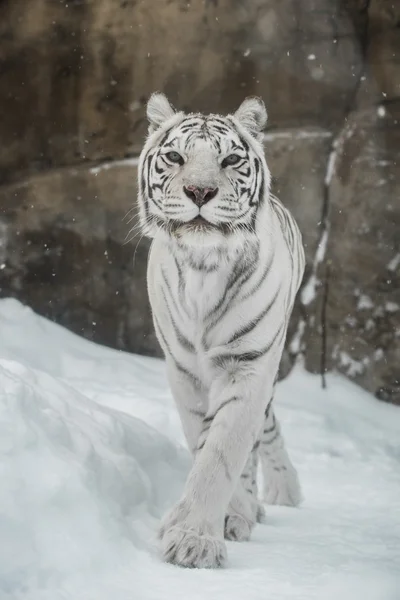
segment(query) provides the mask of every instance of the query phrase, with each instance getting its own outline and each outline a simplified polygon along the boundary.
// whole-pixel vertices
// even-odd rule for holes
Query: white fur
[[[148,287],[156,332],[165,354],[169,381],[194,460],[181,500],[164,519],[160,532],[164,560],[185,566],[200,567],[219,567],[225,561],[226,551],[223,538],[247,540],[255,523],[263,519],[263,510],[258,500],[255,479],[259,452],[265,465],[267,501],[297,504],[300,494],[296,475],[284,448],[278,425],[271,409],[267,408],[273,395],[274,383],[285,340],[287,324],[304,269],[304,256],[299,232],[285,209],[269,195],[270,176],[258,138],[266,119],[265,107],[260,100],[249,99],[225,122],[233,131],[221,136],[218,153],[207,136],[191,138],[175,133],[187,117],[181,113],[174,113],[165,97],[158,95],[149,102],[150,134],[142,153],[139,170],[141,214],[144,230],[153,237],[148,268]],[[221,167],[221,159],[239,139],[249,148],[245,159],[252,168],[247,191],[239,193],[235,181],[238,173]],[[218,189],[218,195],[199,209],[182,191],[187,184]],[[168,166],[158,153],[160,142],[170,133],[175,148],[184,158],[184,164]],[[216,226],[213,230],[189,226],[199,214]],[[233,234],[224,233],[220,226],[229,223],[236,228]],[[255,164],[258,160],[265,182],[260,184]],[[169,225],[175,220],[188,225],[172,230]],[[265,278],[258,288],[254,287],[264,272]],[[289,243],[284,227],[291,229]],[[261,315],[255,327],[250,324]],[[157,171],[152,170],[158,159]]]
[[[169,119],[174,116],[175,112],[173,108],[170,104],[165,95],[161,93],[155,92],[151,96],[148,102],[147,107],[147,116],[149,123],[149,127],[151,131],[155,131],[157,129],[165,122]]]
[[[262,131],[266,125],[267,121],[267,112],[264,104],[260,98],[252,97],[254,98],[247,98],[241,105],[234,115],[237,120],[257,139],[261,141],[262,137]]]

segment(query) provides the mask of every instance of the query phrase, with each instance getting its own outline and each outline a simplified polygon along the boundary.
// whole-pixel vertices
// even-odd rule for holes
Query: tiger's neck
[[[164,232],[160,232],[162,239],[161,243],[177,258],[181,265],[205,273],[212,273],[218,271],[229,272],[238,261],[246,262],[254,260],[258,254],[269,253],[270,247],[274,245],[274,241],[276,230],[274,224],[274,218],[271,207],[267,205],[260,209],[253,230],[241,230],[228,236],[217,233],[207,233],[191,234],[179,238],[168,235]]]
[[[168,249],[185,271],[191,270],[200,273],[204,276],[212,273],[228,274],[239,261],[244,263],[255,259],[259,251],[260,243],[256,236],[250,236],[246,239],[228,239],[223,243],[216,245],[205,245],[193,244],[189,241],[169,239],[168,244]]]

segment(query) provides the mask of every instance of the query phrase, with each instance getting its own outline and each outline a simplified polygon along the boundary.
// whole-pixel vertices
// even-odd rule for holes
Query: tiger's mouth
[[[191,220],[186,222],[173,219],[170,219],[168,223],[170,232],[175,232],[179,231],[180,233],[184,232],[197,231],[214,231],[219,229],[218,225],[212,223],[200,215],[198,215]]]
[[[188,224],[191,224],[196,227],[207,228],[213,228],[217,227],[199,214],[198,216],[191,220]]]
[[[208,234],[217,233],[226,236],[232,232],[228,223],[222,223],[214,224],[203,217],[199,215],[188,222],[182,222],[176,221],[170,222],[170,232],[180,238],[188,234]]]

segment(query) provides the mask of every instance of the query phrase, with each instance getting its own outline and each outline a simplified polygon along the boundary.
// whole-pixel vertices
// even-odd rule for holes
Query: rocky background
[[[274,191],[293,211],[303,232],[308,262],[307,273],[292,322],[283,372],[287,371],[296,355],[302,354],[307,368],[323,377],[326,370],[337,369],[385,401],[400,402],[400,2],[392,0],[87,0],[0,0],[0,295],[16,297],[41,313],[90,339],[129,351],[158,355],[159,349],[152,327],[145,283],[148,242],[131,230],[136,225],[136,160],[146,129],[143,106],[152,90],[163,90],[176,106],[197,111],[233,111],[246,95],[262,95],[270,113],[264,148],[274,177]]]

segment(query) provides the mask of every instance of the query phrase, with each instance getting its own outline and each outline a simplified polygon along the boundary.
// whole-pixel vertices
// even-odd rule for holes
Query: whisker
[[[144,237],[145,236],[145,232],[143,231],[142,235],[137,243],[134,251],[132,265],[134,269],[135,264],[135,260],[138,247],[140,243]]]
[[[133,207],[132,206],[121,220],[124,221],[136,208],[137,210],[134,216],[137,216],[138,215],[140,211],[140,207],[135,205]],[[129,220],[128,223],[130,222]]]

